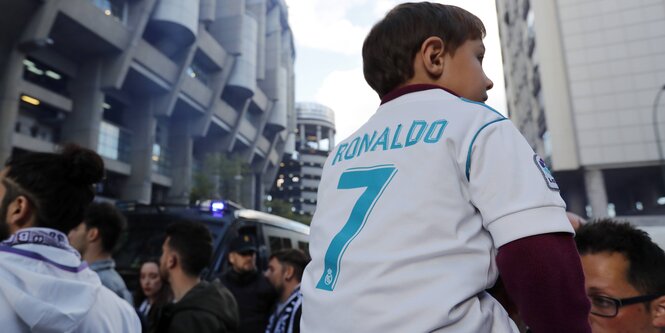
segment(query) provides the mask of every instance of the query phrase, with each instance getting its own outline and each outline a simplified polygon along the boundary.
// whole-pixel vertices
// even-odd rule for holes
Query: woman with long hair
[[[167,281],[161,278],[159,266],[159,260],[155,258],[151,258],[143,261],[140,267],[140,273],[139,278],[140,284],[140,288],[134,297],[136,310],[140,317],[142,322],[144,332],[150,331],[151,327],[157,322],[161,307],[172,300],[172,293]]]

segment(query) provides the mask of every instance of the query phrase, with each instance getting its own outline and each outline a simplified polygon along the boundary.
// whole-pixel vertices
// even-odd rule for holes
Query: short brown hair
[[[273,253],[269,259],[275,259],[283,265],[290,266],[294,268],[294,273],[298,281],[301,281],[304,270],[310,260],[308,256],[302,251],[298,249],[284,249]]]
[[[446,44],[446,52],[453,54],[458,47],[468,40],[484,38],[486,32],[483,23],[479,18],[467,11],[455,6],[424,2],[419,3],[406,3],[398,5],[389,12],[384,19],[374,25],[364,42],[362,51],[364,76],[367,82],[381,97],[414,76],[413,60],[425,40],[433,36],[441,38]]]

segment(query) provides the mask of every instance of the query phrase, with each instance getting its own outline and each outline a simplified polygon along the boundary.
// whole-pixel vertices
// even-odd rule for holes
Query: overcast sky
[[[379,104],[378,96],[366,83],[363,77],[361,51],[363,40],[374,23],[381,19],[385,13],[397,4],[406,1],[386,0],[286,0],[289,10],[289,20],[296,44],[296,102],[318,102],[333,109],[336,117],[337,142],[347,137],[363,124],[375,111]],[[484,61],[484,68],[487,74],[494,82],[494,87],[489,93],[487,104],[504,114],[506,109],[504,81],[495,5],[494,0],[452,0],[448,1],[432,1],[459,6],[475,14],[484,22],[487,32],[484,42],[487,50]]]

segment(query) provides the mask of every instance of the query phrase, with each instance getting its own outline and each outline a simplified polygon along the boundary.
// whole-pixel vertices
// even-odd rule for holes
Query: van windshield
[[[138,273],[141,264],[144,260],[154,258],[158,260],[161,255],[165,234],[166,227],[173,222],[186,221],[193,221],[201,223],[207,226],[211,233],[213,241],[213,254],[217,251],[226,230],[233,219],[232,214],[222,217],[217,217],[201,214],[156,214],[126,213],[128,229],[121,242],[121,246],[115,251],[114,257],[117,271],[121,274],[130,290],[136,290],[138,286]]]

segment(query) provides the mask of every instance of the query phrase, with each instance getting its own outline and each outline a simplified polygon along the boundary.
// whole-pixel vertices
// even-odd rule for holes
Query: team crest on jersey
[[[554,191],[558,191],[560,190],[558,185],[551,172],[542,158],[541,158],[536,154],[534,154],[533,159],[535,163],[541,172],[545,180],[546,184],[550,189]]]

